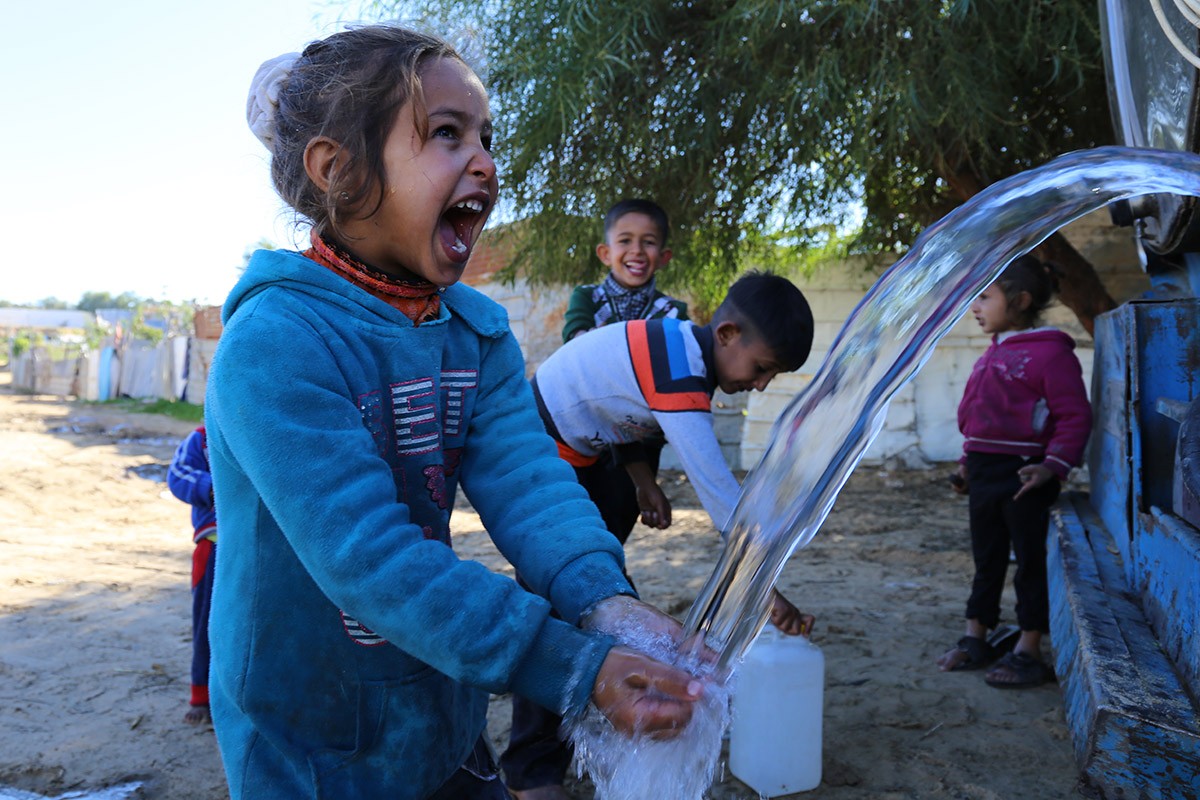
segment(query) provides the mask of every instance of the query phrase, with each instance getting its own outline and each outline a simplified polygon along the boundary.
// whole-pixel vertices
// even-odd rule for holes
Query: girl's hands
[[[682,626],[677,620],[656,608],[628,595],[615,595],[597,603],[580,621],[580,627],[589,630],[595,630],[622,638],[630,638],[622,635],[632,633],[651,634],[657,637],[663,637],[677,646],[682,637]]]
[[[1034,464],[1021,467],[1017,473],[1022,485],[1019,491],[1012,498],[1016,500],[1029,491],[1045,484],[1056,477],[1055,473],[1043,464]]]
[[[969,485],[966,464],[959,464],[957,471],[950,476],[950,480],[953,491],[959,494],[968,494],[969,490]]]
[[[687,672],[662,663],[625,647],[614,647],[603,662],[593,688],[592,700],[618,731],[627,735],[645,734],[654,739],[670,739],[678,735],[691,719],[694,703],[703,693],[703,682]]]
[[[673,739],[690,720],[694,702],[703,694],[703,682],[688,672],[661,662],[623,646],[617,646],[610,651],[597,676],[592,695],[593,702],[618,730],[625,734],[642,733],[657,739]],[[581,621],[581,628],[596,630],[628,640],[658,639],[663,649],[674,650],[679,646],[683,629],[678,621],[657,609],[630,596],[618,595],[601,601]]]
[[[816,618],[810,614],[803,613],[778,591],[772,589],[772,607],[770,615],[771,622],[782,632],[789,635],[810,635]]]

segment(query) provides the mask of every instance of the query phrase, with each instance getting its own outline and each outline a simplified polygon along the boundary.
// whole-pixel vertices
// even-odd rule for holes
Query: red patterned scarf
[[[401,312],[416,325],[435,320],[439,317],[441,296],[436,286],[431,282],[419,280],[403,281],[366,265],[338,246],[321,238],[314,229],[311,236],[311,248],[302,253],[308,258],[346,279]]]

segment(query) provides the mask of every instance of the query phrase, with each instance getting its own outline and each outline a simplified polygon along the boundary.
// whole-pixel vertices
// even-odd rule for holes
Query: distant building
[[[33,330],[43,333],[57,332],[64,329],[73,330],[84,330],[95,323],[95,317],[91,312],[66,309],[50,309],[7,307],[1,307],[0,312],[0,338],[8,338],[23,330]]]
[[[132,324],[134,313],[131,309],[121,308],[100,308],[95,311],[97,325],[103,330],[111,332],[119,326],[123,330],[128,331]]]

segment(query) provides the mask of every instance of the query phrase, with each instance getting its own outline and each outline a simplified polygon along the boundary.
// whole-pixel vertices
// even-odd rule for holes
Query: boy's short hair
[[[635,198],[622,200],[613,205],[606,214],[604,222],[604,234],[606,239],[612,227],[623,217],[631,213],[637,213],[645,215],[651,219],[659,230],[662,240],[661,244],[665,245],[669,236],[669,221],[668,216],[664,209],[653,201]]]
[[[736,323],[746,337],[763,338],[785,371],[790,372],[799,368],[809,356],[813,342],[814,321],[810,306],[801,291],[786,278],[765,272],[750,272],[735,281],[713,316],[712,323],[714,327],[726,321]]]

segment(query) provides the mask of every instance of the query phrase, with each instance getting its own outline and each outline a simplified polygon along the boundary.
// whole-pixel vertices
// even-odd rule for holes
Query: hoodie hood
[[[226,326],[243,304],[269,288],[279,287],[312,297],[314,302],[332,304],[368,324],[413,327],[413,323],[399,311],[298,252],[279,250],[258,250],[252,256],[247,268],[228,296],[222,308],[222,321]],[[450,314],[460,318],[479,335],[491,338],[498,338],[508,331],[508,318],[504,308],[476,290],[462,284],[454,284],[442,293],[443,306],[439,320],[428,324],[444,322]]]

